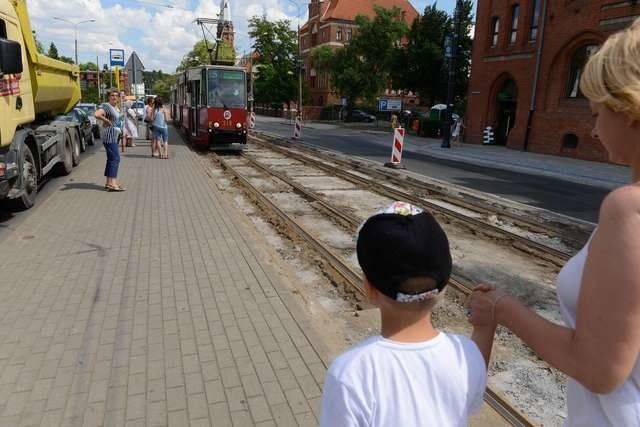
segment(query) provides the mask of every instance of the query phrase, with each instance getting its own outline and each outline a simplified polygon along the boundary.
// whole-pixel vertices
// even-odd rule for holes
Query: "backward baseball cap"
[[[401,302],[413,302],[434,298],[447,285],[452,269],[452,263],[448,240],[444,231],[432,215],[413,205],[402,202],[394,202],[367,219],[359,228],[356,248],[358,260],[364,274],[371,284],[382,293],[392,299]],[[410,289],[403,288],[408,279],[429,278],[435,282],[436,288]]]

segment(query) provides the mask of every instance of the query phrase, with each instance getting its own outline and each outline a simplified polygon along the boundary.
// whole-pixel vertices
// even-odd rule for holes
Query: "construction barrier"
[[[295,121],[293,133],[292,139],[301,139],[302,125],[302,120],[300,116],[297,116]]]
[[[250,114],[249,123],[249,128],[252,129],[256,126],[255,125],[256,117],[255,112],[252,111]]]
[[[390,163],[385,163],[386,167],[400,168],[405,169],[401,164],[402,153],[403,149],[404,138],[406,129],[399,127],[394,130],[394,134],[391,159]]]
[[[493,129],[491,126],[487,126],[483,131],[483,144],[493,144],[494,142],[494,134]]]

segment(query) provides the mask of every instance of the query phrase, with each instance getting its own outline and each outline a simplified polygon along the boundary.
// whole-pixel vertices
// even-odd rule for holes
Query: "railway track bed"
[[[300,255],[318,266],[318,270],[343,289],[349,289],[348,283],[358,281],[359,270],[353,253],[354,229],[360,221],[391,200],[367,189],[359,188],[352,183],[332,176],[314,167],[267,150],[251,147],[244,157],[225,156],[217,159],[221,167],[235,175],[235,183],[241,184],[243,195],[235,198],[246,198],[259,207],[249,211],[264,223],[268,221],[275,227],[277,233],[286,234]],[[550,283],[541,282],[540,278],[546,277],[549,282],[556,272],[552,263],[542,260],[532,263],[524,254],[514,254],[512,249],[500,248],[499,244],[481,239],[455,222],[443,223],[450,238],[456,267],[456,276],[466,283],[487,280],[500,285],[508,284],[512,292],[529,301],[544,314],[557,320],[557,308]],[[496,341],[495,357],[490,385],[502,392],[532,418],[545,423],[558,424],[563,408],[563,378],[538,360],[516,338],[501,330]],[[450,291],[450,295],[435,316],[435,321],[442,329],[469,334],[460,303],[465,297]],[[310,245],[309,240],[315,240],[347,267],[334,267],[321,250]],[[352,287],[347,296],[360,308],[362,299],[357,290]],[[310,238],[301,238],[299,232],[290,230],[297,227],[306,230]],[[274,213],[278,210],[285,212],[288,217],[282,218]],[[228,180],[227,190],[238,188]],[[349,316],[354,316],[354,310],[346,310]],[[351,271],[341,276],[340,269]],[[556,406],[548,402],[560,402]]]

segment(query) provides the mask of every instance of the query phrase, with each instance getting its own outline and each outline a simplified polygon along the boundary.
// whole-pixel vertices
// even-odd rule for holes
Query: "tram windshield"
[[[232,70],[209,69],[208,72],[208,101],[207,103],[209,107],[238,108],[246,108],[246,80],[244,71]]]

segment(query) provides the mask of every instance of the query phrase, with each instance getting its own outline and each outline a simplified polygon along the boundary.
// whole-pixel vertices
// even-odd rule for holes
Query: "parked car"
[[[80,138],[81,145],[80,146],[81,151],[85,151],[87,145],[94,145],[94,138],[93,125],[91,124],[90,117],[80,108],[76,107],[67,114],[56,116],[54,119],[60,121],[75,122],[79,124]]]
[[[356,122],[371,122],[376,120],[376,116],[367,113],[362,111],[363,110],[359,110],[353,109],[352,112],[351,117],[351,121]]]
[[[144,102],[140,101],[137,101],[132,104],[131,108],[135,111],[137,119],[141,121],[144,119],[145,110],[145,106]]]
[[[94,115],[97,109],[96,104],[88,103],[80,103],[76,105],[76,108],[80,109],[85,112],[88,117],[89,121],[91,122],[93,135],[94,138],[100,138],[100,129],[96,119]]]

